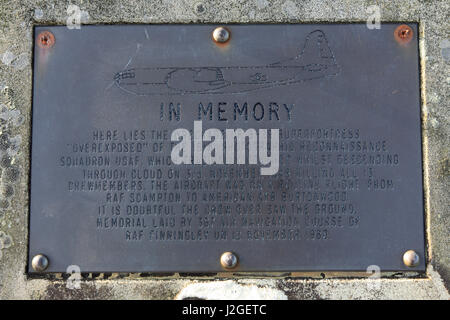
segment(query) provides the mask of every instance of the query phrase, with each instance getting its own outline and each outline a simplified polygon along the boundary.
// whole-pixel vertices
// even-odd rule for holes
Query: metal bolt
[[[404,264],[408,267],[414,267],[418,265],[419,263],[419,257],[417,253],[413,250],[409,250],[405,252],[403,256],[403,260]]]
[[[36,271],[41,272],[47,269],[49,263],[48,259],[45,255],[41,254],[37,254],[39,255],[34,256],[32,260],[32,268]]]
[[[236,255],[234,253],[230,252],[226,252],[222,254],[220,260],[222,267],[224,267],[226,269],[232,269],[236,267],[238,263],[238,259]]]
[[[401,44],[405,44],[409,43],[412,39],[413,35],[413,31],[412,28],[407,25],[401,25],[397,27],[394,32],[394,36],[397,42]]]
[[[224,27],[217,27],[213,32],[212,36],[214,41],[218,43],[225,43],[229,40],[230,36],[230,33],[228,29]]]
[[[53,46],[55,42],[55,38],[53,34],[51,32],[47,31],[40,32],[37,38],[37,44],[42,48],[49,48]]]

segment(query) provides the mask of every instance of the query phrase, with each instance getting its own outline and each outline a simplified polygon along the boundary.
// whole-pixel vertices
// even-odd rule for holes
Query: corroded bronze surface
[[[69,266],[78,265],[82,272],[223,272],[220,257],[225,252],[233,252],[240,259],[234,271],[298,271],[321,270],[364,271],[375,264],[382,270],[425,270],[418,49],[416,25],[410,24],[414,38],[406,45],[399,45],[394,36],[397,24],[384,24],[381,30],[368,30],[365,24],[334,25],[227,25],[232,37],[223,47],[210,39],[215,25],[184,25],[84,26],[78,31],[62,27],[38,27],[35,35],[48,30],[57,40],[50,49],[35,45],[29,266],[34,255],[41,254],[48,258],[47,272],[65,272]],[[418,266],[408,267],[403,263],[403,253],[413,249],[420,257]],[[244,132],[254,142],[238,141]]]

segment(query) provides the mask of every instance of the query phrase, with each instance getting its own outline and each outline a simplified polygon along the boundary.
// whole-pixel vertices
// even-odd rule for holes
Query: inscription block
[[[37,27],[35,41],[32,137],[29,272],[34,272],[32,260],[38,253],[47,256],[48,266],[44,272],[65,272],[69,266],[77,266],[83,272],[222,272],[221,254],[232,251],[238,259],[234,271],[365,271],[374,264],[382,271],[425,270],[420,111],[420,94],[417,25],[411,23],[408,35],[396,33],[397,24],[383,24],[380,30],[369,30],[365,24],[320,25],[232,25],[227,28],[231,37],[226,43],[215,43],[212,37],[214,25],[160,25],[84,26],[79,30],[71,30],[63,26]],[[404,264],[403,253],[412,249],[420,256],[418,265],[410,268]]]

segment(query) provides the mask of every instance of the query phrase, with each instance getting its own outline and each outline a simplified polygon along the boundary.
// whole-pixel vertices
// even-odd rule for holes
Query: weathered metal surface
[[[35,46],[31,183],[29,271],[33,272],[31,260],[36,254],[45,254],[49,262],[46,272],[65,272],[69,265],[78,265],[82,272],[141,271],[222,271],[221,255],[228,250],[240,258],[234,271],[366,270],[369,265],[378,265],[381,270],[424,270],[424,241],[417,26],[412,24],[413,40],[400,46],[395,37],[396,24],[384,24],[381,30],[368,30],[364,24],[336,25],[228,25],[232,37],[226,44],[219,45],[211,39],[213,25],[85,26],[80,30],[70,30],[64,27],[38,27],[35,32],[50,31],[54,36],[54,45],[50,47]],[[171,164],[172,131],[182,128],[193,131],[195,121],[201,121],[202,133],[211,128],[228,129],[279,129],[279,166],[274,175],[261,175],[262,161],[252,164],[248,154],[244,164],[208,164],[201,156],[209,141],[200,145],[201,164]],[[403,253],[413,249],[418,255],[420,264],[411,268],[403,264]],[[194,146],[192,157],[195,163],[198,151]],[[261,141],[256,149],[260,161]]]

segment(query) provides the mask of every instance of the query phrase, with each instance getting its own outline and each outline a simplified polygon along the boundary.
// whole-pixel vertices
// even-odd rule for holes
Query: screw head
[[[413,35],[413,31],[412,28],[407,25],[401,25],[397,27],[394,32],[394,36],[397,42],[403,45],[409,43],[412,39]]]
[[[47,31],[42,31],[44,32],[39,33],[37,37],[37,43],[39,47],[44,48],[49,48],[53,46],[55,42],[55,38],[53,34],[51,32]]]
[[[218,28],[214,29],[212,36],[214,41],[218,43],[225,43],[229,40],[230,36],[230,33],[228,29],[224,27],[216,27]]]
[[[413,250],[409,250],[405,252],[403,256],[403,260],[404,264],[408,267],[414,267],[418,265],[420,260],[418,254]]]
[[[44,255],[43,254],[39,254],[35,256],[34,256],[32,260],[32,268],[36,271],[41,272],[47,269],[49,262],[48,258]]]
[[[221,256],[220,261],[221,265],[226,269],[232,269],[236,267],[238,263],[238,259],[236,255],[232,252],[224,252]]]

